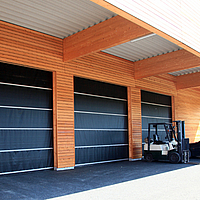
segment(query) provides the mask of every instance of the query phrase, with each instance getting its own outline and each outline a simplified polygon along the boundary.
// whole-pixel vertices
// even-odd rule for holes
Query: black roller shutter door
[[[159,94],[146,91],[141,91],[141,105],[142,113],[142,141],[144,145],[144,140],[148,135],[148,123],[161,123],[168,122],[168,123],[172,122],[171,105],[171,97],[166,95]],[[164,135],[164,133],[160,138],[161,140],[165,140]],[[165,131],[164,128],[163,130],[159,130],[161,131]],[[154,134],[153,130],[152,133],[153,134]],[[153,138],[153,136],[150,137]]]
[[[127,95],[126,88],[120,86],[84,79],[75,77],[74,81],[75,89],[74,87],[75,115],[75,160],[76,166],[80,165],[89,164],[119,160],[123,160],[128,158],[128,145],[127,110]]]
[[[32,69],[1,63],[0,68],[0,163],[1,161],[0,169],[0,174],[14,173],[19,172],[43,169],[48,169],[53,167],[53,150],[52,115],[52,76],[50,72],[48,72]]]

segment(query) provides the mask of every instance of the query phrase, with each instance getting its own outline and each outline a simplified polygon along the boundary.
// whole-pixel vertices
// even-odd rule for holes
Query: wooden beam
[[[151,32],[125,19],[119,16],[116,16],[112,18],[91,27],[75,34],[68,37],[63,40],[63,60],[66,61],[74,59],[78,57],[82,56],[105,49],[110,48],[110,47],[124,43],[136,38],[144,36],[150,34]]]
[[[195,87],[196,87],[200,86],[200,72],[196,72],[198,73],[186,74],[188,75],[182,75],[177,77],[177,86],[176,84],[177,90],[182,89],[190,88]]]
[[[150,31],[151,32],[155,33],[160,36],[164,38],[181,47],[191,53],[192,53],[197,56],[200,57],[200,53],[176,39],[158,29],[139,19],[124,11],[107,2],[103,0],[89,0],[113,12],[136,24]]]
[[[135,75],[135,79],[138,79],[156,75],[161,74],[177,71],[191,68],[195,67],[200,66],[200,57],[198,57],[191,53],[190,53],[184,49],[173,52],[154,57],[135,62],[134,65]]]

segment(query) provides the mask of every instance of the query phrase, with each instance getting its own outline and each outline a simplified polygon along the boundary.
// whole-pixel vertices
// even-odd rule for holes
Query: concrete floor
[[[190,164],[174,164],[163,162],[154,162],[150,163],[142,161],[130,162],[127,161],[79,167],[75,168],[75,170],[63,171],[58,172],[51,170],[23,173],[18,174],[4,175],[0,176],[0,199],[46,199],[52,199],[56,200],[65,199],[135,199],[171,199],[187,199],[200,200],[200,159],[193,159]]]

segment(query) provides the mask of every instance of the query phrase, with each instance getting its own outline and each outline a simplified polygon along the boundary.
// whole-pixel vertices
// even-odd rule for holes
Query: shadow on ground
[[[189,167],[193,164],[174,164],[163,162],[155,162],[149,163],[144,161],[140,161],[132,162],[125,161],[121,162],[110,163],[95,165],[80,167],[75,168],[75,170],[63,171],[58,172],[51,170],[32,172],[16,174],[6,175],[0,176],[0,199],[47,199],[51,198],[84,191],[97,188],[133,180],[166,172],[183,168]]]

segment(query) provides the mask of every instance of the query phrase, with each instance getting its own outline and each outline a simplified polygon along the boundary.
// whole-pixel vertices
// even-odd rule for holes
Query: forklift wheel
[[[152,162],[153,161],[153,157],[151,153],[147,153],[145,156],[145,160],[149,162]]]
[[[176,152],[174,152],[170,154],[169,158],[170,162],[175,164],[179,163],[181,159],[180,155]]]

